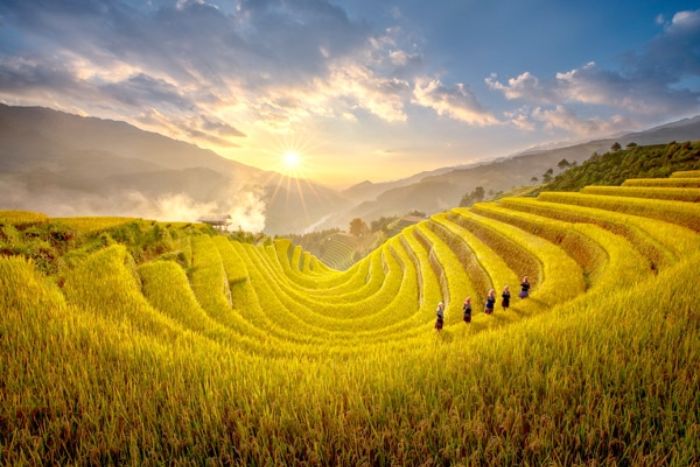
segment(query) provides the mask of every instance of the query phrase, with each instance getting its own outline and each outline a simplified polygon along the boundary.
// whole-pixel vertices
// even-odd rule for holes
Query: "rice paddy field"
[[[37,213],[0,211],[0,464],[397,465],[485,465],[540,464],[699,465],[700,454],[700,172],[686,171],[665,179],[632,179],[620,187],[587,187],[581,193],[545,192],[534,198],[509,197],[441,213],[404,230],[345,271],[337,271],[283,238],[260,244],[239,243],[204,226],[117,218],[52,219]],[[514,293],[510,309],[483,313],[486,292],[493,287],[498,295],[506,284]],[[445,327],[438,333],[434,328],[436,305],[446,302]],[[517,298],[521,276],[528,275],[533,288],[528,299]],[[462,320],[462,302],[471,296],[474,316],[468,325]]]

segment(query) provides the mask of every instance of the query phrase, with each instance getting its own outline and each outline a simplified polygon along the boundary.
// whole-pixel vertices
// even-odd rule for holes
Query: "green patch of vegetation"
[[[621,185],[626,179],[635,178],[658,178],[670,176],[673,172],[695,170],[700,169],[700,141],[679,143],[673,142],[666,145],[639,146],[631,143],[623,150],[619,144],[613,146],[609,152],[601,155],[595,153],[586,161],[578,166],[572,167],[552,179],[549,172],[550,182],[546,176],[543,180],[545,184],[537,191],[577,191],[588,185]]]

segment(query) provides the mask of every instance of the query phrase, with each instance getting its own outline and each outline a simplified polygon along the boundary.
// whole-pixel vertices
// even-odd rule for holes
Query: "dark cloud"
[[[182,128],[187,135],[191,138],[204,142],[211,143],[221,147],[233,148],[234,147],[239,147],[239,145],[232,141],[228,139],[217,136],[216,135],[199,130],[198,129],[185,127],[186,128]]]
[[[226,136],[245,137],[246,135],[242,132],[227,123],[221,121],[217,121],[207,117],[202,117],[202,126],[204,130],[215,132],[221,135]]]
[[[100,90],[110,97],[129,106],[150,105],[156,105],[163,104],[170,105],[182,110],[192,110],[196,107],[194,103],[182,95],[178,91],[176,86],[161,79],[156,79],[143,73],[139,73],[128,78],[122,81],[106,84],[99,86]]]
[[[304,75],[309,72],[316,74],[322,71],[328,58],[339,58],[352,52],[363,45],[371,32],[367,24],[351,22],[344,10],[323,0],[299,0],[277,1],[246,0],[241,2],[238,14],[241,35],[256,53],[284,67],[287,72]]]
[[[68,92],[78,87],[74,76],[68,69],[60,65],[53,66],[52,64],[44,62],[38,62],[26,59],[15,58],[0,59],[0,90],[18,93],[31,92],[37,90],[54,89],[64,92]]]

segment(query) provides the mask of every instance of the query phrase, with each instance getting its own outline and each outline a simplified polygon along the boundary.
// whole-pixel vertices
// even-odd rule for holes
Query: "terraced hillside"
[[[621,187],[588,187],[580,193],[541,193],[538,198],[509,198],[445,212],[405,229],[346,271],[336,271],[285,239],[264,245],[240,243],[201,228],[168,225],[157,229],[164,246],[133,250],[133,237],[112,238],[109,229],[124,225],[116,220],[99,223],[100,242],[60,252],[65,261],[43,271],[18,248],[10,248],[26,231],[51,220],[29,212],[0,214],[7,257],[0,258],[0,372],[0,463],[158,463],[179,459],[197,463],[385,465],[476,463],[606,462],[691,464],[700,461],[700,373],[700,208],[697,191],[700,172],[686,172],[661,181],[630,180]],[[482,312],[486,291],[511,286],[514,298],[521,275],[530,276],[531,296],[489,316]],[[446,302],[446,328],[438,334],[433,328],[437,302]],[[471,324],[462,322],[462,300],[470,295],[475,310]],[[70,221],[90,234],[90,222]]]
[[[346,234],[339,233],[329,236],[324,245],[323,261],[334,269],[345,270],[354,262],[354,254],[357,248],[357,240]]]

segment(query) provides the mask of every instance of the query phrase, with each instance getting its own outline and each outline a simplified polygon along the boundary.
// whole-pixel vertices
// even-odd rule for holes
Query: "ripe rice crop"
[[[48,221],[48,217],[46,215],[39,213],[24,211],[6,211],[0,211],[0,224],[19,225],[26,225],[38,223],[43,223]]]
[[[345,271],[335,270],[284,238],[258,245],[242,243],[201,226],[106,218],[49,219],[41,214],[2,212],[4,243],[14,248],[0,259],[0,464],[155,464],[354,465],[557,464],[694,465],[699,461],[700,319],[700,207],[693,187],[657,187],[589,187],[582,193],[543,193],[537,198],[508,198],[440,213],[397,234]],[[79,232],[79,238],[47,237],[56,244],[55,268],[47,269],[23,251],[33,236],[44,234],[35,225],[60,226]],[[483,313],[485,294],[493,287],[499,299],[493,315]],[[434,331],[437,302],[446,302],[444,330]],[[521,276],[528,275],[533,285],[528,299],[517,298]],[[499,294],[506,284],[512,289],[511,308],[502,311]],[[462,321],[462,301],[472,296],[472,321]],[[682,184],[694,176],[684,172],[671,179]],[[27,235],[15,224],[32,226]]]
[[[671,200],[693,202],[700,202],[700,189],[675,187],[647,187],[625,186],[618,187],[614,186],[589,186],[584,188],[581,192],[591,194],[634,197]]]

